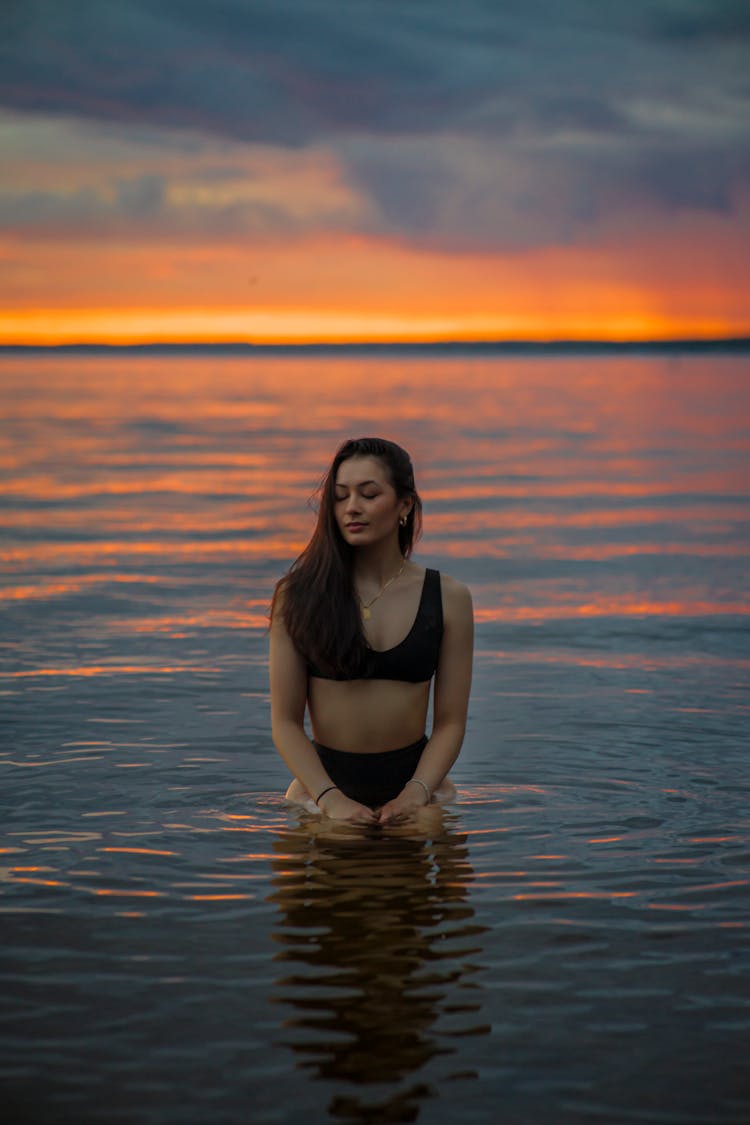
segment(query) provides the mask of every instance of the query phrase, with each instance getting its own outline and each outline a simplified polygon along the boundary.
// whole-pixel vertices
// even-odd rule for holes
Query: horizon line
[[[414,352],[440,353],[445,352],[530,352],[557,351],[578,352],[615,351],[657,351],[696,350],[710,351],[750,349],[750,335],[721,337],[686,337],[615,340],[603,338],[575,339],[566,338],[545,340],[531,339],[468,340],[318,341],[283,342],[215,341],[162,341],[118,343],[94,342],[36,343],[0,343],[0,353],[37,352],[135,352],[176,353],[193,352],[212,353],[277,352],[281,353]]]

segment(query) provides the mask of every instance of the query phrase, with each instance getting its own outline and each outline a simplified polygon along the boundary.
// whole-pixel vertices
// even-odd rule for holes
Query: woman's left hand
[[[401,822],[414,816],[419,808],[424,807],[428,802],[424,791],[421,786],[407,783],[398,796],[390,801],[381,808],[378,815],[378,819],[381,824]]]

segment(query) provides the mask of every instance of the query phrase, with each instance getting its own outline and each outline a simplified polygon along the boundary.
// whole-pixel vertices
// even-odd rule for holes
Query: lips
[[[346,524],[346,529],[352,532],[364,529],[367,525],[363,522],[353,521],[353,522]]]

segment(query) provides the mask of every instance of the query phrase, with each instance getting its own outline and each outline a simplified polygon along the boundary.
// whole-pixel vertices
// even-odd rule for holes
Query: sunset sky
[[[383,340],[720,337],[750,334],[750,5],[744,0],[329,0],[120,0],[119,4],[32,1],[4,5],[0,21],[0,343]]]

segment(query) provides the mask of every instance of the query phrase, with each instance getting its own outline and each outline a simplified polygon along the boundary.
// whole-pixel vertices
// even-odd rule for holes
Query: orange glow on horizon
[[[742,239],[717,219],[695,218],[690,224],[611,237],[604,243],[481,252],[469,247],[447,249],[360,235],[320,234],[279,241],[199,243],[109,240],[103,245],[82,236],[24,242],[11,238],[0,244],[0,258],[22,278],[0,312],[0,344],[31,345],[75,344],[224,343],[274,344],[550,340],[654,341],[684,338],[712,339],[750,335],[748,254]]]
[[[521,341],[535,343],[599,341],[617,343],[678,341],[682,339],[711,341],[750,336],[750,319],[690,316],[666,318],[615,311],[574,316],[564,313],[543,317],[530,312],[504,316],[398,316],[394,314],[353,314],[344,309],[318,312],[291,309],[261,313],[249,308],[222,311],[200,308],[175,310],[132,307],[128,309],[80,309],[48,308],[0,313],[0,345],[19,346],[105,345],[114,347],[160,344],[202,345],[247,344],[265,346],[379,344],[499,343]]]

